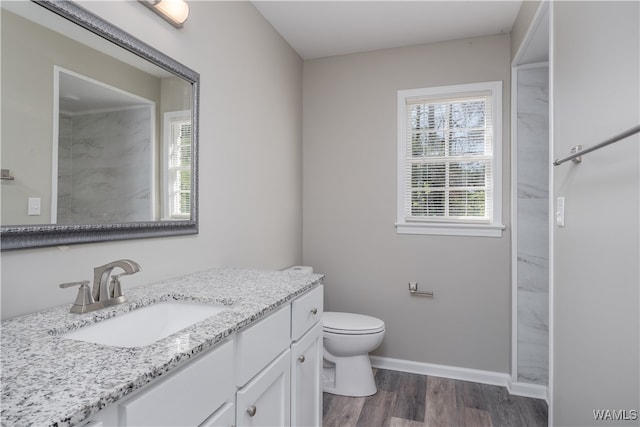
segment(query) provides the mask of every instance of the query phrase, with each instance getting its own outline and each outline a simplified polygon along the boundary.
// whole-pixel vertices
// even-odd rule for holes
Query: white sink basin
[[[158,303],[138,309],[133,310],[125,314],[101,321],[92,325],[75,330],[62,335],[62,337],[77,340],[118,347],[142,347],[155,342],[229,308],[223,305],[206,304],[189,301],[171,301]]]

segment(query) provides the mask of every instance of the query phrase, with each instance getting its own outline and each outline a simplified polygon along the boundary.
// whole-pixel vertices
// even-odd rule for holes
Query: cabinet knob
[[[251,417],[255,416],[257,409],[255,405],[251,405],[247,410],[248,415]]]
[[[300,355],[298,358],[298,360],[300,363],[304,363],[305,361],[306,360],[304,355]]]
[[[313,315],[316,315],[318,311],[317,308],[313,307],[315,308],[313,308],[310,310]]]

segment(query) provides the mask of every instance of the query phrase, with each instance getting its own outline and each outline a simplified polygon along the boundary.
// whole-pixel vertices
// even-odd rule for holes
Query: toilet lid
[[[323,330],[327,332],[342,334],[370,334],[384,331],[385,326],[383,321],[374,317],[359,314],[338,312],[323,312]]]

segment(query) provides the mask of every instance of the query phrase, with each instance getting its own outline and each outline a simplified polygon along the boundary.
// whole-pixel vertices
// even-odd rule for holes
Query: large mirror
[[[101,241],[198,233],[198,192],[197,171],[199,74],[69,1],[3,1],[1,17],[1,94],[1,234],[2,250]]]

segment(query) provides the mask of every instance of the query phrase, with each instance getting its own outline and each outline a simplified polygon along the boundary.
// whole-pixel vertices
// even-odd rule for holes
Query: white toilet
[[[333,312],[323,312],[323,342],[324,348],[323,391],[333,394],[356,397],[374,395],[377,391],[368,353],[378,347],[382,342],[385,331],[385,325],[383,321],[374,317],[351,313]]]
[[[377,391],[368,353],[376,349],[382,342],[385,331],[385,325],[383,321],[374,317],[359,314],[336,312],[323,312],[323,343],[324,349],[323,372],[323,391],[328,393],[346,396],[358,397],[374,395]],[[313,274],[313,268],[308,266],[293,266],[284,271],[305,274]]]

